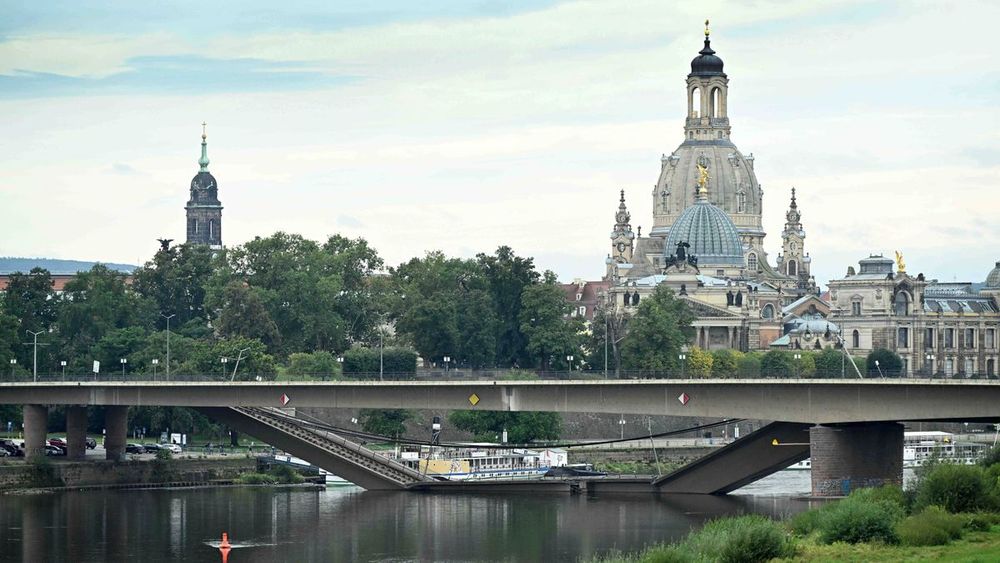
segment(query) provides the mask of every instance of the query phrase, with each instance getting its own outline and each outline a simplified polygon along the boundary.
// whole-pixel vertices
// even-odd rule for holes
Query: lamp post
[[[227,365],[229,358],[227,357],[222,357],[220,361],[221,361],[222,367],[222,371],[223,379],[227,369]]]
[[[380,381],[383,381],[384,371],[383,345],[383,328],[381,324],[379,327],[379,356],[380,366],[379,370],[380,376]]]
[[[123,381],[125,380],[127,359],[125,358],[120,358],[120,363],[122,367],[122,373]]]
[[[682,380],[685,376],[685,372],[687,356],[688,349],[687,345],[682,345],[680,350],[681,352],[678,357],[681,362],[682,374]]]
[[[567,354],[566,359],[568,363],[568,371],[572,372],[573,368],[573,364],[574,356],[572,355],[568,355]]]
[[[62,371],[62,379],[65,380],[65,372],[67,364],[67,361],[63,360],[60,363]]]
[[[10,363],[11,367],[11,371],[12,381],[13,379],[16,367],[17,361],[16,359],[11,359],[9,363]]]
[[[341,375],[343,375],[343,371],[344,357],[339,355],[336,359],[337,363],[339,364]]]
[[[925,368],[929,377],[933,375],[934,370],[933,369],[933,364],[935,359],[935,355],[931,353],[927,353],[925,356]]]
[[[884,378],[884,376],[880,367],[880,362],[879,360],[875,360],[874,363],[880,375],[880,378]]]
[[[797,378],[801,377],[801,368],[800,361],[803,356],[799,353],[794,353],[793,357],[795,361],[796,375]]]
[[[170,379],[170,320],[177,314],[172,314],[168,316],[161,313],[160,316],[166,319],[167,344],[166,369],[166,375],[168,382]]]
[[[43,333],[46,331],[34,331],[26,330],[26,333],[33,336],[33,343],[24,343],[33,345],[33,379],[37,384],[37,349],[39,345],[38,340],[38,335]],[[49,345],[44,343],[43,343],[42,346]]]
[[[156,378],[157,369],[159,361],[158,359],[152,359],[151,362],[153,367],[154,373],[154,381]]]
[[[238,356],[234,366],[234,369],[232,374],[231,381],[234,381],[236,376],[238,367],[243,357],[245,352],[249,350],[250,347],[239,350]],[[260,380],[258,377],[258,381]]]
[[[622,414],[619,421],[621,439],[624,439],[624,426],[626,422],[625,423],[624,415]]]
[[[446,370],[446,374],[449,370],[449,369],[451,358],[450,356],[443,356],[443,361],[445,365]]]

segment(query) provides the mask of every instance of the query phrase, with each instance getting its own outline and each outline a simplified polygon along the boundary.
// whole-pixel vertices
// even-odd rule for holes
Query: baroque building
[[[653,191],[653,226],[646,238],[633,232],[623,190],[611,234],[611,251],[606,260],[607,308],[631,315],[644,297],[663,284],[673,289],[696,314],[694,344],[705,349],[732,348],[743,350],[765,349],[783,334],[783,321],[787,306],[816,292],[815,280],[810,276],[810,259],[804,248],[805,232],[793,189],[783,236],[783,250],[775,267],[770,264],[762,243],[766,235],[762,224],[763,190],[755,175],[753,154],[744,156],[732,141],[728,109],[729,79],[723,70],[724,63],[712,48],[706,20],[704,47],[692,61],[686,83],[687,111],[682,142],[672,153],[661,157],[659,175]]]
[[[198,161],[200,169],[191,181],[190,188],[190,198],[186,205],[187,232],[186,243],[209,245],[213,249],[222,249],[221,225],[222,205],[218,198],[218,187],[216,179],[208,170],[209,160],[207,154],[207,135],[203,126],[200,160]]]
[[[1000,261],[988,275],[984,283],[962,282],[942,282],[927,279],[922,273],[913,278],[908,274],[901,254],[897,253],[896,261],[874,254],[859,261],[859,271],[850,266],[845,277],[829,282],[832,319],[840,325],[846,348],[864,355],[878,347],[895,351],[903,360],[902,375],[913,376],[927,375],[956,377],[997,376],[1000,359],[1000,310]]]

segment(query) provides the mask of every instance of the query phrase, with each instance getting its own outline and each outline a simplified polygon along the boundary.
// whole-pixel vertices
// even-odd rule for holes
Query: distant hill
[[[48,270],[53,274],[74,274],[78,272],[89,270],[98,262],[41,258],[0,257],[0,275],[21,272],[26,273],[37,266]],[[134,265],[100,262],[111,269],[126,273],[131,273],[138,267]]]

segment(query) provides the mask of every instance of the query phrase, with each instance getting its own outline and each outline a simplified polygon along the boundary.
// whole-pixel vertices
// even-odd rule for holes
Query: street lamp
[[[875,360],[874,363],[879,373],[881,378],[884,378],[884,375],[880,367],[880,362],[879,360]]]
[[[933,353],[927,353],[925,356],[925,368],[929,376],[933,376],[933,367],[935,356]]]
[[[221,360],[222,367],[222,371],[223,379],[228,367],[226,365],[228,362],[229,358],[227,357],[222,357]]]
[[[13,380],[15,370],[16,368],[17,360],[15,359],[11,359],[9,363],[10,363],[11,367],[11,374]]]
[[[125,372],[126,368],[127,360],[126,358],[121,358],[120,361],[122,368],[122,370],[123,382],[125,378]]]
[[[26,330],[26,333],[33,336],[33,343],[24,343],[27,344],[33,344],[33,379],[37,384],[37,348],[39,345],[37,336],[47,331],[34,331]],[[46,346],[47,344],[44,343],[40,345]]]
[[[60,363],[62,370],[62,379],[65,380],[65,372],[67,364],[67,361],[63,360]]]
[[[172,314],[168,316],[161,313],[160,316],[166,319],[167,345],[166,370],[166,375],[168,382],[170,379],[170,320],[177,314]]]
[[[796,376],[798,379],[801,375],[801,368],[800,361],[802,357],[801,353],[796,353],[793,355],[794,361],[795,359]]]
[[[234,368],[231,379],[231,381],[235,381],[235,376],[240,362],[244,356],[244,353],[250,349],[250,347],[239,350],[238,356],[235,363]],[[260,380],[258,377],[258,381]]]
[[[685,376],[685,370],[687,357],[688,347],[683,344],[680,350],[681,352],[678,357],[681,362],[682,372],[682,380]]]
[[[445,362],[446,373],[448,372],[451,359],[451,357],[449,356],[444,356],[443,359],[444,364]]]
[[[152,359],[151,362],[153,367],[154,373],[154,381],[156,378],[156,374],[159,361],[158,359]]]
[[[567,355],[566,357],[569,367],[568,371],[572,371],[573,367],[573,363],[574,357],[573,355]]]

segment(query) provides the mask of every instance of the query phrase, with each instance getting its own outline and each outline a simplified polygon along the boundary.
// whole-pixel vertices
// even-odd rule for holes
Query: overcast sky
[[[155,253],[157,236],[183,240],[189,183],[197,168],[202,120],[208,122],[210,169],[219,181],[224,241],[229,246],[282,229],[320,240],[333,233],[367,238],[391,266],[437,248],[451,255],[470,256],[507,244],[565,280],[601,277],[619,189],[625,189],[634,224],[648,233],[660,157],[681,143],[689,62],[701,47],[703,19],[712,18],[713,42],[730,78],[729,110],[736,146],[756,157],[755,169],[765,192],[765,246],[775,262],[791,186],[796,186],[816,278],[823,284],[869,253],[904,252],[909,271],[945,280],[982,281],[1000,255],[1000,69],[997,55],[998,2],[639,1],[617,2],[389,2],[169,2],[16,2],[0,2],[0,254],[141,263]]]

